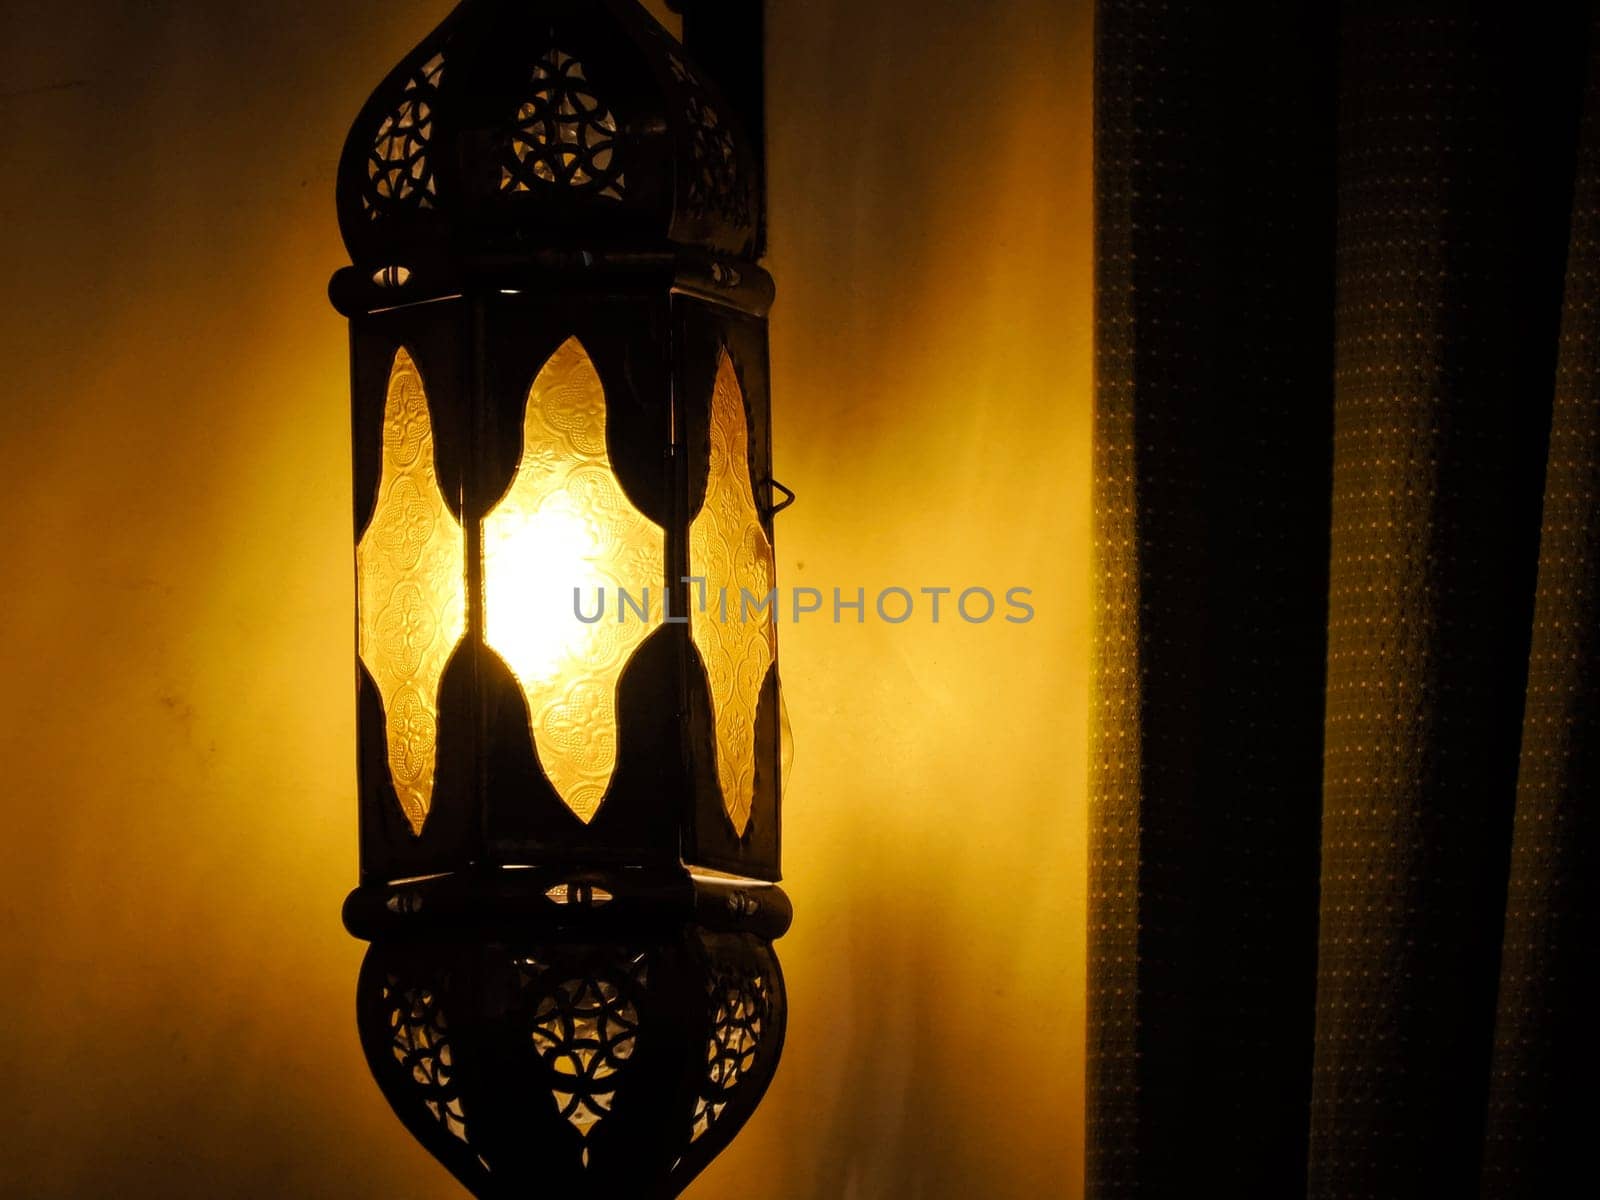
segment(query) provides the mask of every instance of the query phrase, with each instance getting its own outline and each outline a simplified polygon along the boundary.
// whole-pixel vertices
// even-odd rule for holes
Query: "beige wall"
[[[337,907],[354,878],[352,638],[344,331],[322,291],[342,256],[331,208],[331,175],[345,128],[371,85],[443,12],[438,0],[288,0],[272,4],[5,0],[0,25],[9,65],[0,94],[3,397],[0,754],[8,787],[0,852],[0,947],[10,1112],[0,1144],[0,1193],[22,1197],[452,1197],[455,1185],[403,1133],[368,1078],[353,1035],[352,993],[362,947],[339,928]],[[770,50],[776,465],[801,502],[779,521],[779,568],[790,585],[1031,585],[1039,615],[1031,626],[815,625],[783,630],[784,673],[798,749],[786,823],[788,883],[800,916],[782,948],[794,1006],[786,1061],[763,1109],[690,1196],[825,1200],[1073,1197],[1081,1192],[1090,331],[1088,0],[773,0]]]

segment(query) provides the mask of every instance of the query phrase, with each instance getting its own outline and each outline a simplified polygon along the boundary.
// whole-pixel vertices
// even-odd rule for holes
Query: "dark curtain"
[[[1096,708],[1091,754],[1089,1196],[1559,1197],[1590,1192],[1585,1148],[1598,1135],[1594,887],[1600,760],[1600,79],[1591,9],[1581,5],[1100,1],[1097,18]]]

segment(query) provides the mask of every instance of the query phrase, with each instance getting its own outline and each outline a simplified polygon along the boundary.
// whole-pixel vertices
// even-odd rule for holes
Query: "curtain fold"
[[[1332,430],[1334,151],[1331,20],[1295,6],[1102,5],[1096,26],[1097,404],[1096,422],[1097,694],[1091,752],[1090,1100],[1087,1173],[1093,1195],[1183,1193],[1200,1173],[1224,1194],[1276,1194],[1304,1172],[1312,1033]]]
[[[1522,6],[1370,6],[1346,6],[1340,64],[1334,468],[1319,950],[1308,1194],[1313,1196],[1471,1195],[1479,1175],[1537,559],[1542,478],[1548,437],[1582,71],[1583,26],[1568,29],[1561,9],[1531,16]]]
[[[1100,0],[1096,52],[1097,342],[1095,506],[1098,595],[1091,781],[1089,1195],[1546,1196],[1598,1113],[1583,1086],[1596,1063],[1590,1030],[1600,604],[1600,170],[1590,10],[1481,4],[1210,5]]]
[[[1596,1029],[1596,870],[1600,868],[1600,532],[1600,68],[1600,31],[1594,32],[1577,163],[1557,372],[1548,446],[1537,579],[1505,914],[1484,1160],[1484,1196],[1558,1195],[1565,1181],[1578,1177],[1600,1113],[1594,1094],[1594,1072],[1600,1060]]]

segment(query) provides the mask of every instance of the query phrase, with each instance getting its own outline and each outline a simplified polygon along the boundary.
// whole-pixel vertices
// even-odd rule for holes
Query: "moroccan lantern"
[[[732,1102],[705,1079],[733,1036],[741,1069],[720,1074],[759,1096],[781,1043],[783,992],[770,944],[791,918],[779,879],[780,795],[787,734],[778,680],[773,521],[783,489],[771,477],[766,315],[774,289],[760,265],[761,163],[732,102],[635,0],[466,0],[379,85],[353,125],[338,168],[338,218],[352,264],[335,274],[329,294],[350,324],[355,526],[360,884],[344,906],[347,927],[374,942],[357,1002],[373,1071],[410,1128],[443,1138],[452,1170],[481,1195],[531,1169],[495,1121],[549,1119],[544,1155],[642,1196],[695,1158],[685,1148]],[[687,15],[707,31],[724,8],[738,31],[759,30],[759,8],[728,3]],[[460,1093],[429,1092],[441,1072],[465,1072]],[[645,1153],[637,1133],[655,1119],[664,1131]],[[430,1028],[430,1014],[449,1011],[454,1033]],[[759,37],[746,46],[759,82]]]

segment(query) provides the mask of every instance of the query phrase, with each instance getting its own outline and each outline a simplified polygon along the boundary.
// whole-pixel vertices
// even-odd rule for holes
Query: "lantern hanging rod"
[[[706,71],[730,102],[748,135],[756,157],[756,174],[759,204],[754,256],[759,259],[766,252],[766,143],[764,70],[765,52],[764,20],[765,0],[668,0],[668,6],[682,16],[682,41],[690,56]]]

